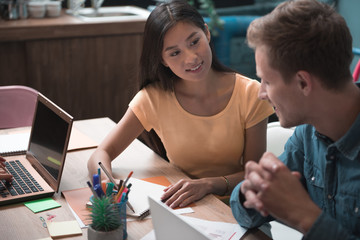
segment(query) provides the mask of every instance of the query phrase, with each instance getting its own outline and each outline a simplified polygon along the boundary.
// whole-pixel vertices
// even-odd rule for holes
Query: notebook
[[[129,199],[128,200],[131,204],[134,210],[134,212],[127,208],[127,215],[133,217],[140,219],[144,219],[146,217],[150,214],[148,201],[147,198],[149,196],[159,200],[164,193],[165,186],[160,185],[134,178],[130,178],[128,183],[131,183],[132,185],[129,195]]]
[[[176,214],[166,205],[159,200],[157,200],[149,196],[148,199],[152,218],[152,222],[155,234],[156,240],[169,240],[167,239],[176,240],[190,239],[203,240],[208,240],[211,239],[207,236],[200,230],[191,225],[183,219],[181,215]]]
[[[72,126],[73,118],[63,110],[40,93],[39,92],[33,122],[31,129],[29,144],[25,155],[18,155],[5,157],[6,161],[7,170],[12,173],[15,171],[20,171],[19,177],[14,178],[11,184],[5,183],[5,180],[0,181],[0,206],[10,204],[22,202],[51,196],[58,191],[63,169]],[[27,174],[31,174],[32,177],[26,177]],[[21,185],[27,185],[22,190]]]

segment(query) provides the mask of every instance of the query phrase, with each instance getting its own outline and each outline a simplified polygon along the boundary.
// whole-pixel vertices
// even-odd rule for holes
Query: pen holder
[[[125,200],[118,203],[116,203],[116,205],[118,209],[119,213],[120,221],[122,225],[123,231],[123,240],[127,239],[127,225],[126,208],[126,204],[128,200],[128,198],[125,199]]]
[[[107,197],[95,198],[91,195],[90,200],[92,204],[91,209],[91,214],[92,222],[88,228],[88,240],[123,240],[127,239],[127,231],[126,208],[126,204],[128,199],[124,196],[120,202],[116,203],[112,202],[112,198]],[[120,223],[120,227],[113,230],[109,231],[99,226],[109,226],[110,222],[114,222],[114,220],[118,223]],[[106,225],[104,221],[108,221]]]

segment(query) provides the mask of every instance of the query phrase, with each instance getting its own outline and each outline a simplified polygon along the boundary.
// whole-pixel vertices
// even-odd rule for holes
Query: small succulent
[[[94,198],[92,201],[92,206],[90,207],[91,211],[90,217],[92,221],[90,225],[94,230],[106,232],[114,230],[120,227],[121,225],[121,221],[119,215],[118,207],[113,202],[112,198],[110,197],[103,197],[99,198]]]

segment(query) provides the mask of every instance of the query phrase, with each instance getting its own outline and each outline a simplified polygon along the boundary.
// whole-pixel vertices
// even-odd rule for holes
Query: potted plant
[[[91,213],[90,216],[91,223],[88,228],[88,239],[91,240],[108,240],[106,239],[122,240],[124,235],[123,230],[122,222],[120,216],[119,210],[117,205],[113,203],[112,197],[103,197],[99,198],[92,198],[92,205],[90,208]]]
[[[210,21],[208,22],[208,26],[210,30],[214,36],[216,36],[220,33],[216,30],[218,29],[222,29],[224,25],[224,21],[220,18],[216,11],[214,2],[212,1],[214,0],[197,0],[197,1],[199,5],[199,9],[203,11],[200,13],[202,13],[209,17]],[[194,6],[195,4],[195,0],[187,0],[189,4]]]
[[[187,0],[188,3],[196,8],[198,5],[199,11],[203,16],[207,16],[209,19],[208,26],[213,35],[216,36],[219,34],[217,30],[218,29],[222,29],[224,24],[224,22],[219,16],[216,11],[215,6],[213,0]],[[157,2],[164,2],[167,0],[154,0]]]

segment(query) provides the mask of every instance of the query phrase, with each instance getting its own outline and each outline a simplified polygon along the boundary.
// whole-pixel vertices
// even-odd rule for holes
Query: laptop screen
[[[31,153],[56,180],[59,174],[61,163],[61,159],[64,146],[68,129],[68,123],[62,119],[57,116],[53,111],[48,108],[41,102],[39,102],[37,108],[37,115],[33,127],[33,136],[28,149]]]
[[[51,102],[39,93],[39,99],[35,113],[27,155],[31,158],[33,165],[35,160],[38,169],[48,176],[46,179],[52,187],[56,190],[57,187],[52,186],[51,182],[60,182],[61,174],[66,154],[68,142],[72,125],[72,117]]]

